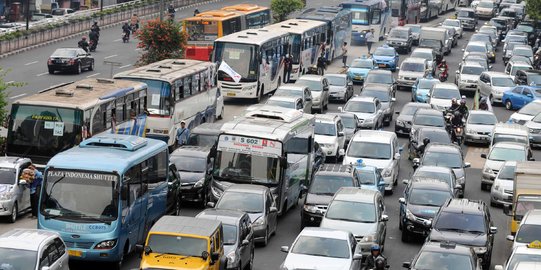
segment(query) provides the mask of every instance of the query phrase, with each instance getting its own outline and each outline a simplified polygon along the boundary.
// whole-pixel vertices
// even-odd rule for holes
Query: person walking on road
[[[292,59],[290,54],[286,54],[285,58],[284,59],[284,77],[283,82],[285,83],[289,83],[292,69]]]
[[[321,53],[320,57],[317,60],[317,71],[318,75],[324,75],[324,73],[326,66],[326,60],[324,56],[324,53]]]
[[[180,146],[187,144],[190,132],[186,125],[185,121],[181,121],[181,128],[177,130],[176,139],[177,137],[177,145]]]
[[[347,42],[344,42],[342,46],[342,61],[344,69],[346,67],[347,59],[347,53],[348,51]]]
[[[371,53],[371,48],[374,41],[374,29],[372,29],[368,32],[367,32],[365,36],[366,40],[367,48],[369,56]]]

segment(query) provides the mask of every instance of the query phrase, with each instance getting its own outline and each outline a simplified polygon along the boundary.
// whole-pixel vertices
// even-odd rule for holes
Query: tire
[[[49,74],[54,74],[55,70],[54,72],[54,69],[49,68],[48,70]]]
[[[402,231],[401,236],[401,240],[402,242],[406,242],[406,243],[411,241],[411,237],[408,231],[406,230],[408,229],[403,228]]]
[[[490,206],[493,207],[497,207],[497,205],[493,200],[492,198],[490,201]]]
[[[76,74],[81,74],[82,72],[82,68],[80,63],[78,63],[78,64],[75,71]]]
[[[88,68],[89,71],[93,71],[94,70],[94,66],[95,64],[93,60]]]
[[[16,202],[15,202],[12,208],[12,213],[9,217],[9,222],[11,223],[15,223],[17,219],[18,215],[18,206]]]
[[[487,190],[487,184],[483,183],[481,183],[481,190],[484,190],[482,191]]]
[[[202,204],[201,206],[202,208],[206,208],[207,205],[210,200],[209,201],[210,194],[207,190],[203,196],[203,198],[201,204]]]
[[[113,265],[112,264],[114,270],[121,270],[122,268],[122,264],[125,256],[126,256],[128,249],[127,251],[128,246],[127,243],[126,243],[120,259],[118,262],[114,262]]]
[[[512,110],[513,108],[512,104],[510,100],[507,100],[505,103],[505,108],[508,110]]]
[[[264,247],[268,245],[269,235],[269,228],[267,227],[265,232],[265,236],[263,242],[262,241],[262,246],[264,246]]]

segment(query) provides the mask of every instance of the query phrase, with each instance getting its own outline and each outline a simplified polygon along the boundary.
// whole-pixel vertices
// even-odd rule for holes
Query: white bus
[[[323,51],[321,45],[323,43],[327,43],[327,26],[325,22],[321,21],[302,19],[291,19],[265,27],[273,32],[288,32],[291,36],[290,41],[291,47],[288,53],[290,53],[292,57],[292,70],[290,80],[295,81],[312,66],[317,64],[317,60]]]
[[[114,132],[141,136],[145,136],[145,107],[147,103],[147,84],[137,82],[107,79],[97,79],[93,78],[62,84],[43,90],[36,94],[19,99],[12,104],[11,111],[8,117],[8,129],[6,149],[6,154],[12,156],[27,157],[40,166],[44,166],[54,155],[77,145],[83,140],[97,134],[114,131]]]
[[[116,74],[113,78],[143,82],[148,85],[148,101],[147,108],[149,116],[147,126],[147,137],[163,140],[171,147],[176,143],[176,133],[181,121],[185,121],[188,128],[193,128],[201,123],[210,122],[222,117],[224,108],[223,100],[220,90],[216,87],[215,72],[215,67],[214,63],[183,59],[167,59],[152,64]]]
[[[241,76],[240,81],[236,82],[226,72],[218,71],[218,86],[225,97],[236,98],[247,98],[260,100],[266,94],[278,88],[282,82],[283,70],[283,58],[289,50],[289,39],[290,35],[286,32],[272,31],[266,28],[243,30],[242,31],[219,38],[214,43],[212,62],[219,63],[225,62],[233,70]]]

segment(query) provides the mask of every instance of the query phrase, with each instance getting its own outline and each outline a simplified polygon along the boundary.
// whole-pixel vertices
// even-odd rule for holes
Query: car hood
[[[342,92],[346,91],[346,87],[344,86],[336,86],[330,85],[329,87],[329,91],[332,92]]]
[[[321,228],[326,228],[338,230],[348,231],[357,236],[363,236],[373,234],[377,231],[377,223],[369,223],[355,222],[339,220],[329,219],[324,217],[320,225]]]
[[[314,139],[318,144],[335,144],[337,141],[337,137],[335,136],[331,136],[321,135],[315,134]]]
[[[334,194],[332,195],[324,195],[320,194],[308,193],[306,197],[306,199],[305,204],[320,205],[328,205],[330,201],[331,201]]]
[[[412,115],[399,115],[397,118],[397,120],[408,122],[411,122],[413,117]]]
[[[358,118],[359,120],[372,119],[375,117],[375,114],[369,113],[352,112],[351,112],[349,113],[354,113]]]
[[[534,115],[530,115],[522,114],[518,112],[514,112],[510,117],[510,121],[512,118],[513,120],[522,121],[526,122],[531,120],[536,116]]]
[[[504,163],[504,161],[500,161],[494,160],[486,159],[484,167],[487,168],[489,168],[493,170],[499,170]]]
[[[366,165],[376,167],[379,169],[384,169],[388,167],[390,165],[391,161],[389,158],[389,160],[385,159],[378,159],[362,158],[363,161]]]
[[[10,191],[13,187],[13,185],[11,184],[0,184],[0,194],[6,193]]]
[[[466,80],[470,80],[475,82],[476,84],[479,78],[479,75],[466,74],[462,74],[461,73],[460,78],[462,81]]]
[[[502,187],[504,191],[505,190],[513,190],[514,186],[514,181],[507,180],[495,179],[494,186],[498,185]]]
[[[377,61],[392,61],[396,58],[393,56],[383,56],[373,55],[372,58]]]
[[[201,179],[205,177],[205,173],[203,172],[189,172],[179,171],[180,177],[182,183],[194,183]]]
[[[312,98],[315,99],[319,99],[321,96],[323,91],[311,91]]]
[[[505,87],[491,86],[491,89],[496,92],[502,94],[507,91],[509,91],[513,89],[513,87]]]
[[[476,132],[487,132],[492,133],[492,131],[494,127],[494,125],[489,125],[471,124],[466,124],[466,129],[470,129]]]
[[[481,11],[485,12],[488,11],[492,11],[494,10],[490,8],[486,8],[477,6],[476,9],[476,11]]]
[[[351,66],[348,70],[348,72],[355,74],[358,74],[365,75],[372,69],[364,68],[351,68]]]
[[[447,241],[453,242],[459,244],[470,246],[484,246],[487,241],[487,234],[481,234],[461,233],[449,231],[439,231],[433,228],[429,236],[429,241],[434,241],[438,242]]]
[[[327,270],[331,269],[336,270],[349,270],[352,262],[351,259],[333,258],[320,256],[316,256],[300,254],[289,253],[284,262],[282,266],[288,269],[299,269],[322,270]]]
[[[355,129],[349,128],[344,128],[344,130],[345,134],[348,139],[352,137],[354,135],[355,131]]]
[[[407,77],[421,78],[422,77],[425,75],[424,72],[405,71],[403,71],[401,70],[398,75],[400,78],[400,76]]]
[[[252,223],[256,221],[258,219],[262,217],[263,217],[263,213],[248,213],[248,217],[249,216]]]
[[[433,218],[440,208],[439,206],[422,206],[418,205],[408,204],[407,209],[412,212],[412,214],[418,217],[429,219]]]

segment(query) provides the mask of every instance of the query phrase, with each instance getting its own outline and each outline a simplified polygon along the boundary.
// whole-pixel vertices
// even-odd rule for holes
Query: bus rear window
[[[214,41],[218,36],[218,22],[214,21],[186,21],[185,23],[188,36],[188,41]]]

